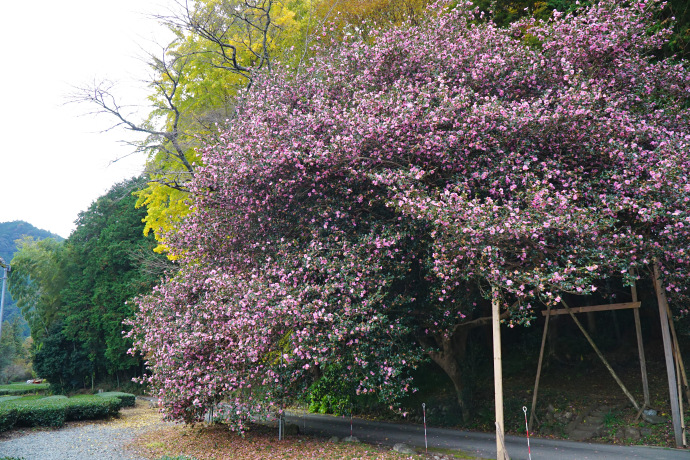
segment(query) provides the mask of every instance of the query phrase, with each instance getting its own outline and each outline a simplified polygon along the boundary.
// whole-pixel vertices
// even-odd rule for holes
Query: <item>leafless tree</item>
[[[180,167],[172,169],[160,180],[166,185],[179,190],[184,190],[184,185],[194,174],[193,166],[189,161],[185,153],[190,146],[191,135],[183,130],[181,124],[182,113],[176,102],[176,96],[180,88],[180,83],[189,60],[188,56],[176,56],[165,49],[161,57],[150,56],[150,64],[155,77],[149,82],[159,97],[154,104],[153,111],[149,119],[141,122],[134,122],[130,107],[121,105],[114,94],[115,85],[109,81],[94,82],[91,86],[76,87],[70,98],[71,102],[84,103],[91,107],[89,115],[107,114],[116,122],[107,131],[120,127],[135,132],[147,134],[146,140],[136,146],[135,151],[148,153],[150,160],[158,156],[162,162],[174,162]],[[162,117],[164,128],[156,126],[155,115]],[[158,154],[162,154],[162,159]]]
[[[180,52],[175,42],[164,48],[159,56],[148,55],[152,76],[148,83],[155,91],[154,105],[148,119],[137,123],[130,108],[119,103],[115,93],[115,85],[107,80],[75,88],[69,102],[83,103],[92,108],[87,114],[105,114],[116,122],[106,131],[119,127],[147,135],[146,140],[134,145],[134,152],[145,152],[148,156],[147,171],[153,179],[176,190],[186,190],[185,184],[194,176],[194,166],[189,160],[189,150],[196,146],[192,126],[209,128],[218,120],[217,111],[209,107],[209,114],[187,113],[180,107],[182,83],[193,59],[207,59],[211,65],[240,76],[246,80],[247,87],[251,86],[257,71],[270,71],[271,63],[269,44],[281,30],[271,17],[277,0],[224,0],[218,3],[209,4],[202,2],[191,3],[179,0],[177,12],[167,16],[157,16],[158,20],[181,35],[190,34],[198,36],[210,45],[188,53]],[[219,109],[226,120],[233,111],[228,106]],[[240,62],[238,51],[245,57],[245,62]]]

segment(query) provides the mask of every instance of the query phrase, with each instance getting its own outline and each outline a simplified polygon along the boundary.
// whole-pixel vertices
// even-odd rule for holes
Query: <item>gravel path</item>
[[[84,422],[70,422],[64,428],[52,430],[44,429],[20,429],[0,436],[0,457],[7,456],[23,458],[27,460],[89,460],[93,459],[112,460],[146,460],[125,448],[139,435],[148,430],[160,428],[166,425],[161,419],[155,409],[149,409],[147,402],[137,400],[137,407],[123,409],[119,418],[106,421]]]

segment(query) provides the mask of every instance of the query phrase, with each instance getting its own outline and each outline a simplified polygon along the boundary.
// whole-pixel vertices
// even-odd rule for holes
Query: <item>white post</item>
[[[492,319],[493,341],[494,365],[495,403],[496,431],[497,460],[504,460],[509,458],[506,451],[503,440],[504,436],[503,392],[502,377],[502,359],[500,329],[500,310],[497,288],[492,288]]]

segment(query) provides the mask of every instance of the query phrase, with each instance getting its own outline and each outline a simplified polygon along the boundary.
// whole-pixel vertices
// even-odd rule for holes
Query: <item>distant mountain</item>
[[[17,249],[15,241],[25,236],[30,236],[36,239],[52,238],[62,242],[63,238],[46,230],[39,229],[29,223],[22,221],[15,221],[11,222],[0,222],[0,256],[9,264]]]
[[[10,263],[17,249],[15,241],[26,236],[30,236],[37,240],[48,238],[52,238],[58,241],[64,241],[64,238],[45,230],[39,229],[29,223],[22,221],[14,221],[12,222],[0,222],[0,256],[6,263]],[[5,307],[2,320],[11,321],[17,316],[21,317],[21,313],[16,306],[8,292],[6,292],[5,303]],[[0,278],[2,277],[0,272]]]

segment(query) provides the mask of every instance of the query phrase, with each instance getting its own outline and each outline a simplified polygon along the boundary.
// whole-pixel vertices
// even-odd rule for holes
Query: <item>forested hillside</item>
[[[115,383],[126,382],[143,371],[141,357],[127,355],[131,342],[122,335],[124,319],[133,316],[133,307],[126,302],[136,295],[149,290],[162,274],[166,266],[165,257],[153,254],[154,239],[143,235],[143,223],[144,209],[136,209],[134,193],[146,184],[143,178],[134,178],[116,185],[78,216],[77,227],[67,240],[23,238],[13,258],[9,286],[19,308],[28,322],[34,343],[33,352],[34,369],[41,377],[48,378],[54,386],[69,389],[92,385],[98,382]]]

